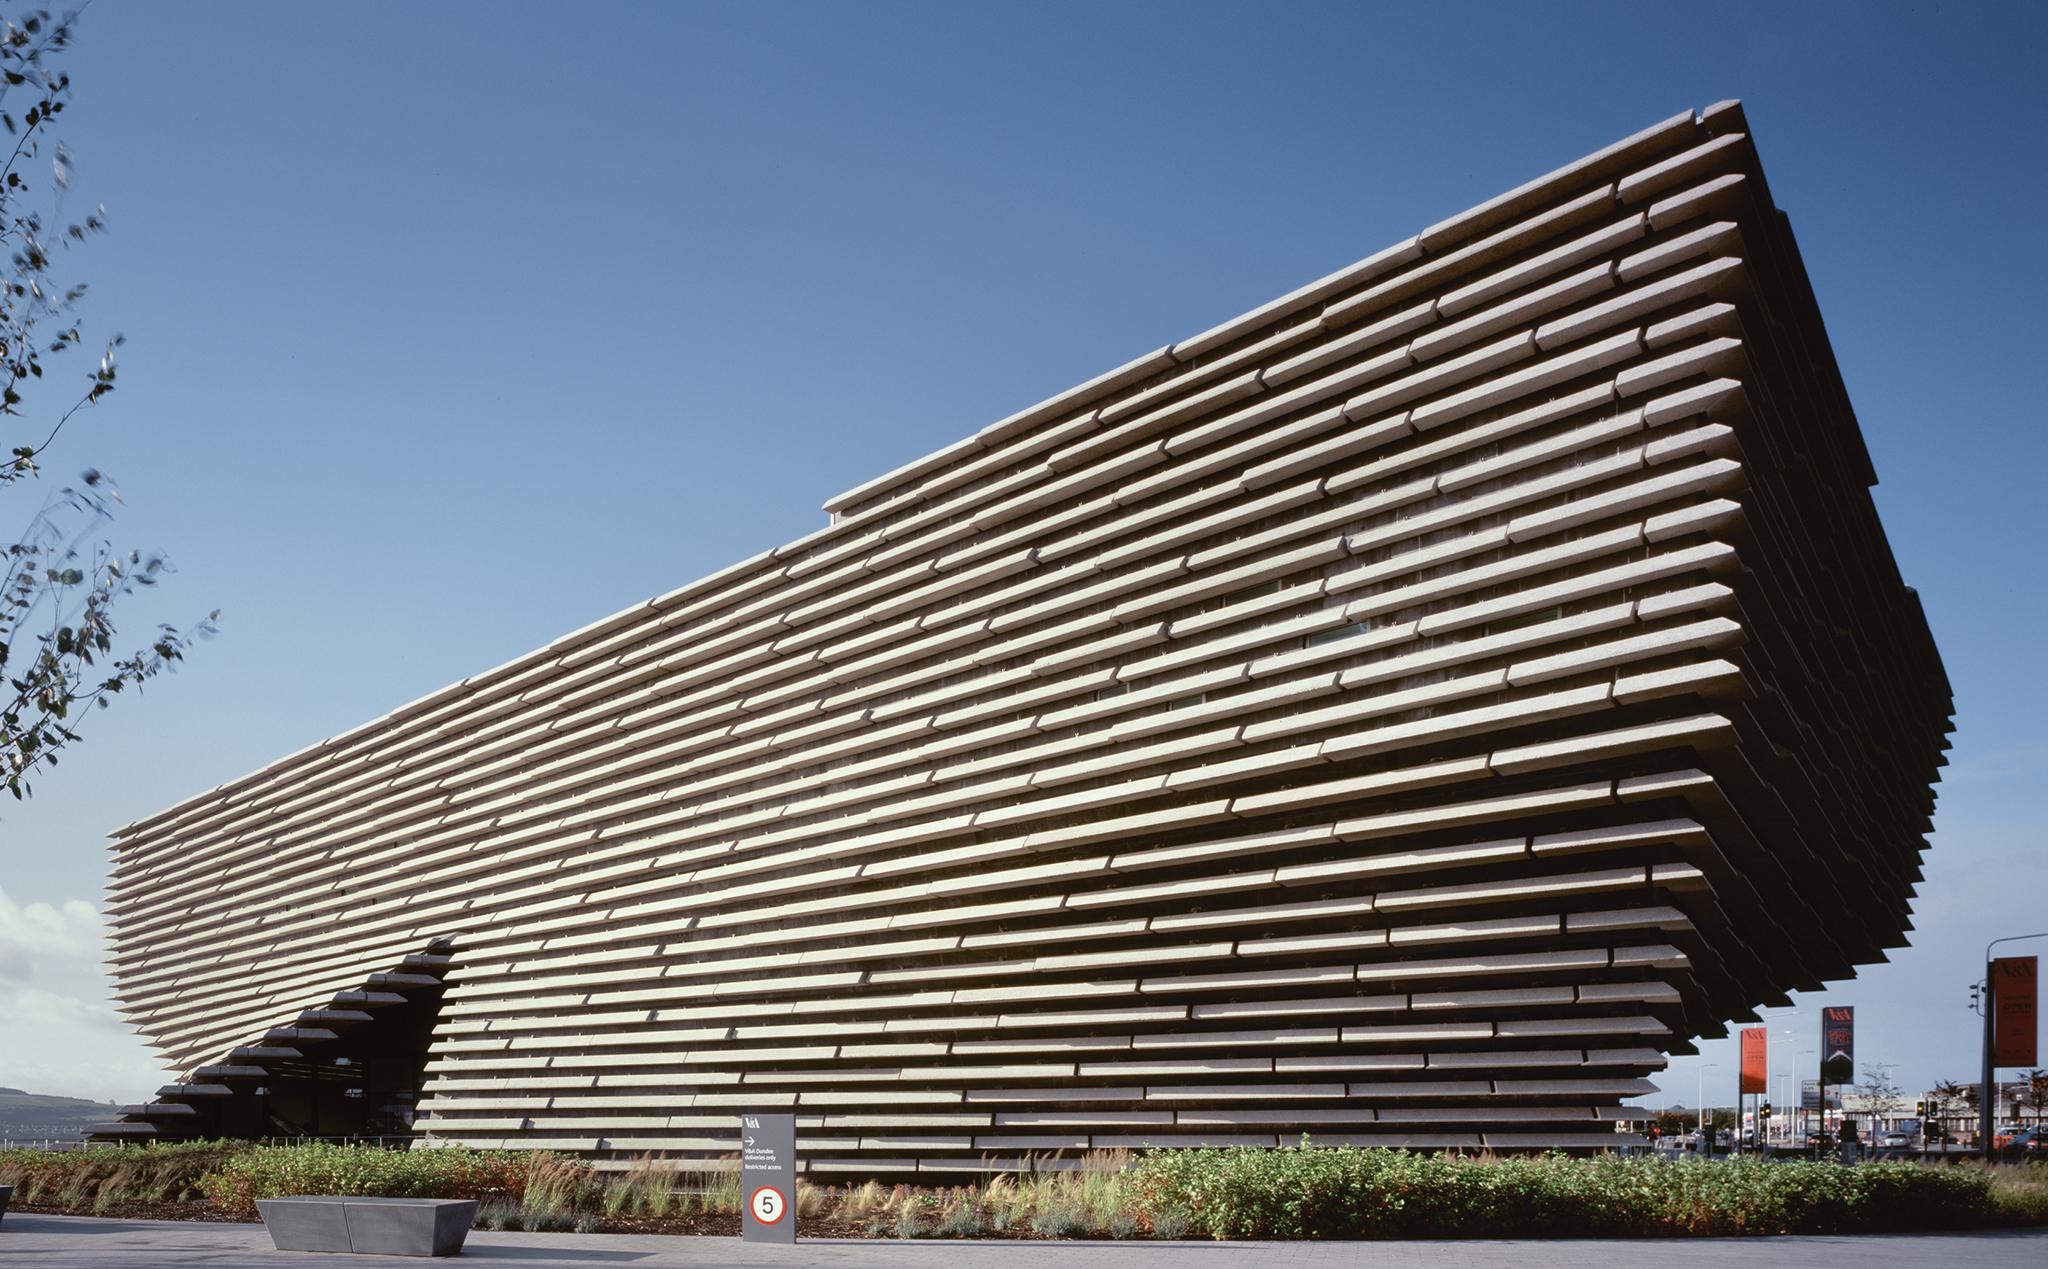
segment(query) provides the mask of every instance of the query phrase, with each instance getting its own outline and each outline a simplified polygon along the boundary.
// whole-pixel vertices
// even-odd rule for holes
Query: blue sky
[[[186,621],[218,606],[222,631],[179,675],[107,715],[29,804],[0,810],[0,1084],[128,1100],[159,1082],[145,1051],[108,1013],[92,957],[106,831],[612,611],[818,526],[821,499],[1143,351],[1188,335],[1654,121],[1731,96],[1744,99],[1779,203],[1790,212],[1882,481],[1876,494],[1905,575],[1921,589],[1958,693],[1960,726],[1910,948],[1823,998],[1860,1007],[1859,1052],[1914,1087],[1976,1069],[1975,1019],[1964,1006],[1986,936],[2048,929],[2041,523],[2044,157],[2036,110],[2048,30],[2040,5],[732,5],[168,5],[100,0],[85,18],[62,135],[78,158],[73,200],[108,204],[113,230],[77,261],[93,288],[87,335],[128,334],[119,393],[67,437],[52,475],[98,465],[126,491],[118,541],[169,550],[182,571],[129,621]],[[1819,996],[1768,1018],[1787,1055],[1812,1047]],[[1664,1085],[1689,1104],[1695,1067],[1678,1059]],[[1706,1054],[1725,1089],[1735,1062],[1732,1038]]]

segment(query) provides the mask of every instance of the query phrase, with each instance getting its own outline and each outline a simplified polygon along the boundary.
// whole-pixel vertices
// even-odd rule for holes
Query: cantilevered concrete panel
[[[1904,941],[1952,705],[1920,605],[1899,577],[1867,490],[1875,479],[1788,226],[1772,203],[1738,106],[1680,115],[1202,334],[1169,345],[833,499],[828,525],[119,831],[114,843],[112,972],[122,1006],[186,1079],[128,1119],[129,1134],[217,1131],[228,1109],[322,1071],[388,1009],[431,1014],[414,1132],[431,1141],[718,1157],[740,1109],[792,1109],[813,1171],[967,1171],[1054,1149],[1295,1140],[1506,1149],[1615,1145],[1614,1107],[1715,1021],[1848,974]]]

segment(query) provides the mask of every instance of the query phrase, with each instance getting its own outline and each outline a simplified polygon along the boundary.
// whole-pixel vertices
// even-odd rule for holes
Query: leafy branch
[[[80,739],[77,724],[84,713],[174,667],[196,638],[212,633],[214,614],[188,632],[160,625],[145,646],[125,654],[116,653],[115,601],[155,584],[171,568],[164,556],[117,550],[98,536],[121,499],[111,480],[88,468],[77,483],[46,498],[16,543],[6,547],[0,589],[0,785],[19,799],[29,795],[33,774],[57,766],[61,750]],[[41,460],[77,415],[101,403],[116,387],[119,334],[110,338],[77,394],[63,393],[55,419],[34,423],[26,394],[46,377],[45,363],[85,342],[76,311],[88,287],[59,277],[58,256],[107,229],[104,207],[66,224],[62,212],[72,173],[71,155],[48,132],[71,98],[71,78],[50,64],[73,41],[78,14],[38,10],[0,20],[0,122],[14,142],[0,172],[0,239],[8,253],[7,275],[0,282],[0,423],[24,435],[0,464],[0,490],[37,479]],[[36,184],[24,174],[48,144],[51,149],[48,213],[31,206]]]

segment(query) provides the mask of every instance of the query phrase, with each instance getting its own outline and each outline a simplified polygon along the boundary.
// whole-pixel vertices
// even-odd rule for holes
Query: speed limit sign
[[[792,1113],[777,1112],[741,1115],[739,1192],[746,1197],[742,1210],[741,1234],[745,1240],[789,1244],[796,1242],[798,1219],[789,1209],[796,1190],[795,1117]]]
[[[788,1210],[785,1195],[774,1186],[762,1186],[754,1191],[750,1199],[750,1209],[754,1217],[763,1224],[776,1224]]]

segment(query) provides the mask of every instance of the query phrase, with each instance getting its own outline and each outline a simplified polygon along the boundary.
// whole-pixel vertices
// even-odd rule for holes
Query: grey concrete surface
[[[790,1247],[745,1244],[736,1238],[543,1234],[476,1231],[455,1263],[477,1262],[531,1269],[599,1269],[610,1264],[645,1269],[755,1269],[759,1267],[822,1266],[831,1269],[1207,1269],[1224,1266],[1359,1266],[1371,1269],[1641,1269],[1721,1269],[1733,1266],[1782,1266],[1788,1269],[2004,1269],[2048,1263],[2048,1231],[1873,1237],[1661,1240],[1483,1240],[1452,1242],[1304,1243],[913,1242],[817,1240]],[[409,1262],[384,1256],[278,1252],[259,1225],[229,1225],[16,1214],[0,1227],[0,1264],[9,1269],[155,1269],[159,1266],[206,1266],[210,1269],[274,1269],[281,1266],[395,1265]]]

